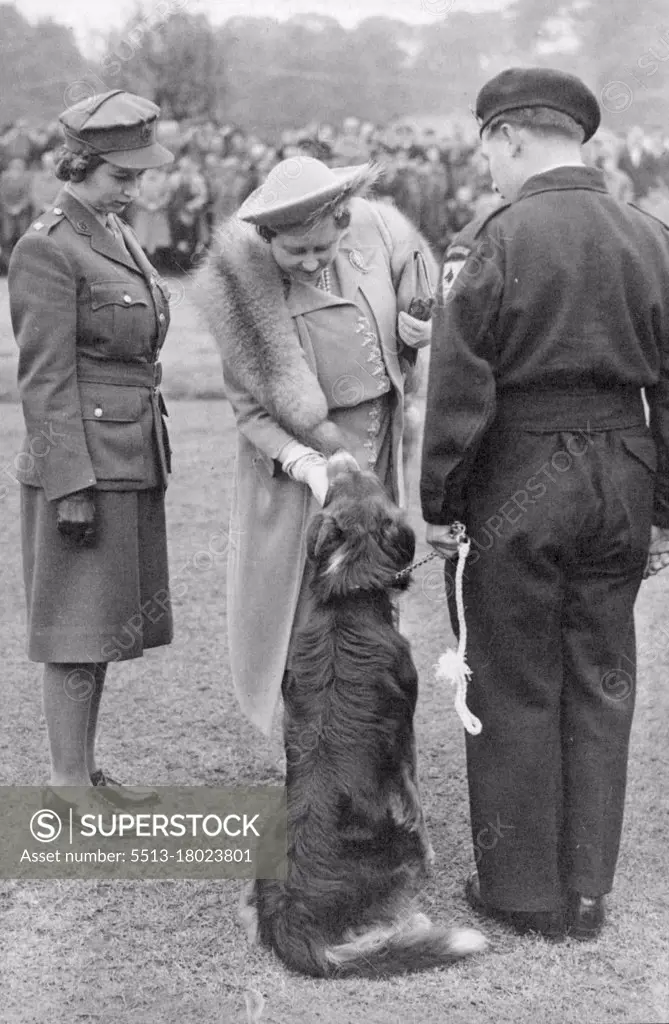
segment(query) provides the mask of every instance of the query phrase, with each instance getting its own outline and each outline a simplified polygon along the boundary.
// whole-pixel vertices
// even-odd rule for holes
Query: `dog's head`
[[[313,519],[307,532],[307,553],[314,566],[314,587],[321,601],[348,596],[356,592],[386,591],[390,589],[406,590],[410,579],[409,573],[397,580],[397,574],[412,564],[415,548],[415,535],[401,510],[391,501],[375,473],[360,470],[354,459],[345,453],[338,453],[328,460],[329,489],[324,507]]]

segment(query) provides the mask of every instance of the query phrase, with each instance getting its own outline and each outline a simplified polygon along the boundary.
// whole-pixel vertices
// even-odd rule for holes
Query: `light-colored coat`
[[[354,333],[361,292],[373,313],[393,391],[391,480],[385,481],[400,504],[405,502],[404,478],[407,374],[416,383],[397,333],[397,287],[410,253],[426,244],[398,213],[357,198],[350,204],[352,219],[334,264],[342,292],[341,297],[312,289],[293,288],[285,295],[268,246],[237,220],[225,227],[201,280],[208,323],[221,350],[226,391],[234,410],[239,431],[231,518],[227,589],[229,651],[233,680],[243,712],[265,733],[269,731],[284,672],[305,565],[304,539],[307,525],[317,506],[308,487],[289,478],[276,460],[284,444],[296,438],[326,453],[337,446],[336,429],[328,419],[328,401],[315,376],[314,323]],[[361,373],[352,357],[350,374]],[[429,268],[434,269],[432,258],[427,254]]]

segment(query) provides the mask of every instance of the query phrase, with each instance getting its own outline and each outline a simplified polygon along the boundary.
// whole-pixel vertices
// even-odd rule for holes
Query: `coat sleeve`
[[[256,447],[269,474],[276,475],[280,468],[277,460],[280,452],[287,443],[296,439],[279,425],[248,391],[241,386],[224,360],[223,365],[223,373],[225,393],[231,404],[236,420],[238,430]]]
[[[655,481],[653,524],[664,529],[669,529],[669,329],[669,325],[665,325],[665,334],[659,341],[660,357],[659,379],[656,385],[644,389],[649,409],[649,426],[657,449],[657,471]]]
[[[86,444],[76,370],[77,297],[75,276],[66,257],[48,234],[40,235],[28,232],[16,245],[9,268],[10,309],[14,333],[19,349],[18,384],[27,432],[27,457],[33,461],[46,497],[50,501],[95,485],[96,478]]]
[[[503,251],[476,241],[470,246],[453,245],[448,251],[442,270],[434,313],[428,381],[420,487],[423,519],[430,524],[447,525],[456,520],[466,520],[466,491],[473,463],[482,439],[494,416],[496,396],[495,371],[497,344],[493,330],[501,299],[503,278]]]

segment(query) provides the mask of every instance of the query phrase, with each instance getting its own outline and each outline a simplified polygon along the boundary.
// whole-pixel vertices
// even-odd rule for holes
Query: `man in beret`
[[[580,80],[553,69],[509,69],[486,84],[476,100],[483,150],[505,205],[465,228],[447,250],[434,317],[421,482],[422,507],[430,542],[447,557],[454,554],[448,526],[462,520],[472,541],[464,579],[471,709],[482,722],[482,733],[466,737],[472,830],[478,871],[467,882],[467,897],[476,910],[520,930],[587,940],[597,937],[604,922],[604,895],[611,890],[621,834],[628,750],[636,681],[633,605],[643,577],[669,565],[669,231],[662,223],[609,195],[600,171],[583,165],[580,147],[599,127],[596,97]],[[642,387],[651,412],[646,426]]]

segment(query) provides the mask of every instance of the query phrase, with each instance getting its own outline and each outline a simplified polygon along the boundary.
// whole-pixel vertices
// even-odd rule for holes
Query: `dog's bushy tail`
[[[417,914],[401,927],[379,927],[355,937],[348,942],[326,950],[326,956],[330,969],[330,974],[335,976],[378,977],[421,971],[448,964],[483,950],[487,944],[485,937],[476,929],[456,928],[449,929],[433,925],[425,915]]]
[[[448,929],[433,925],[425,915],[417,914],[401,925],[377,926],[352,937],[347,942],[327,947],[319,934],[307,927],[302,919],[299,928],[293,928],[290,914],[275,919],[271,944],[284,963],[293,969],[314,976],[327,978],[346,977],[372,978],[421,971],[448,964],[483,950],[488,943],[481,933],[473,929]]]

